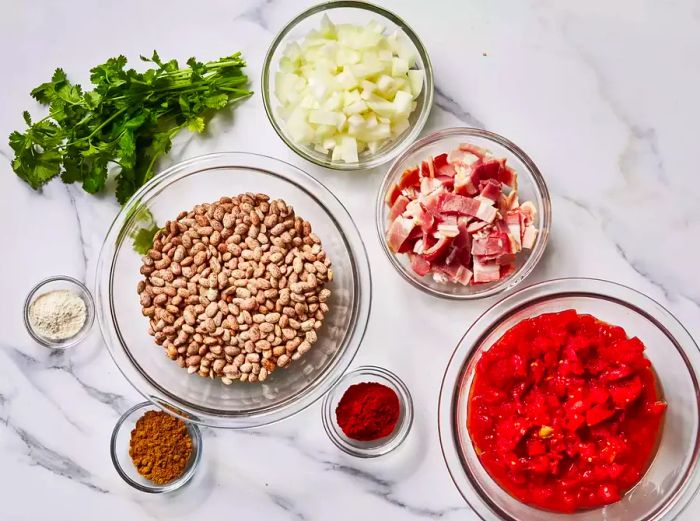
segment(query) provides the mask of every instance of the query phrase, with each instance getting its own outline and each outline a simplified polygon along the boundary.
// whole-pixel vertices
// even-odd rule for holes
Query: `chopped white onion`
[[[331,154],[332,161],[357,162],[360,154],[366,150],[373,153],[408,129],[410,115],[416,107],[416,99],[421,93],[425,77],[422,70],[414,69],[416,60],[412,47],[400,31],[385,36],[383,27],[375,20],[364,26],[349,24],[335,25],[324,15],[318,30],[312,30],[302,42],[289,44],[281,58],[275,80],[275,94],[280,103],[278,113],[285,122],[290,138],[299,144],[310,145],[318,152]]]

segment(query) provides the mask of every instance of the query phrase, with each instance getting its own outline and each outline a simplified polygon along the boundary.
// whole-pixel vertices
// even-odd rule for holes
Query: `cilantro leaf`
[[[248,79],[243,70],[246,64],[239,53],[206,63],[190,58],[182,69],[176,60],[165,61],[154,51],[149,59],[141,55],[141,60],[153,66],[142,73],[128,68],[125,56],[114,57],[90,70],[91,90],[84,91],[80,85],[72,84],[62,69],[56,69],[51,79],[32,90],[31,95],[40,103],[49,107],[49,116],[35,122],[27,111],[22,114],[27,127],[24,132],[15,131],[8,138],[15,155],[11,165],[17,175],[35,189],[59,175],[64,183],[79,182],[88,193],[104,191],[109,173],[114,170],[116,174],[116,197],[123,204],[141,186],[154,176],[159,158],[170,151],[173,137],[184,128],[201,134],[214,113],[252,94],[247,89]]]

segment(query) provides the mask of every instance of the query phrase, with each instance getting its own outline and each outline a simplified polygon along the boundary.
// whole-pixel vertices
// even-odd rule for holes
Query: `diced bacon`
[[[446,194],[439,209],[445,213],[453,213],[475,217],[480,207],[480,203],[472,198],[459,195],[450,194]]]
[[[386,204],[391,207],[395,202],[396,200],[401,194],[402,189],[397,185],[393,185],[387,193],[385,200]]]
[[[519,210],[525,217],[525,224],[529,225],[529,224],[533,223],[535,219],[537,214],[537,210],[534,204],[530,201],[526,201],[519,206]]]
[[[538,229],[533,225],[529,225],[525,227],[522,238],[522,247],[526,249],[532,249],[536,241],[538,233]]]
[[[485,283],[498,281],[500,278],[500,266],[495,263],[482,263],[478,257],[473,257],[473,281],[476,283]]]
[[[435,171],[432,159],[427,161],[423,161],[421,165],[421,169],[420,173],[422,177],[426,178],[431,178],[435,177]]]
[[[512,191],[510,194],[506,195],[501,194],[498,201],[498,207],[501,214],[505,215],[507,212],[516,208],[519,206],[518,195],[516,191]]]
[[[403,195],[400,195],[396,200],[390,209],[389,218],[390,221],[394,221],[397,217],[404,213],[408,204],[409,204],[409,199]]]
[[[509,253],[509,248],[504,242],[502,237],[489,236],[484,238],[477,238],[473,240],[471,251],[472,255],[477,255],[481,256],[485,255],[492,256],[494,255],[499,256]]]
[[[427,261],[432,262],[440,258],[446,251],[452,240],[452,238],[443,236],[439,238],[437,242],[432,246],[424,251],[423,256]]]
[[[517,248],[515,251],[520,251],[522,248],[521,233],[522,233],[519,213],[511,211],[505,215],[505,224],[507,225],[508,231],[512,238]]]
[[[456,168],[451,164],[447,163],[437,168],[436,167],[436,172],[439,177],[447,177],[454,178],[456,174]]]
[[[455,238],[459,235],[459,230],[457,224],[441,223],[437,227],[437,232],[443,236]]]
[[[464,195],[474,195],[478,193],[478,191],[471,178],[471,172],[464,169],[458,167],[454,179],[454,188],[453,190],[455,194]]]
[[[431,268],[431,264],[425,259],[420,255],[412,254],[408,253],[411,267],[416,274],[420,276],[425,276],[430,272]]]
[[[398,184],[401,189],[403,189],[418,186],[420,177],[419,171],[418,167],[405,170],[400,181]]]
[[[493,206],[482,201],[479,203],[479,207],[476,213],[475,217],[479,219],[488,223],[492,223],[496,218],[498,214],[498,210]]]
[[[412,187],[409,187],[402,189],[401,194],[412,200],[416,198],[418,194],[416,188]]]
[[[504,163],[502,168],[499,172],[498,176],[498,180],[505,185],[511,188],[516,192],[518,187],[517,178],[517,174],[515,170],[508,166]]]
[[[399,251],[415,226],[415,220],[398,216],[392,223],[387,233],[387,242],[391,250],[398,253]]]
[[[442,183],[437,179],[433,177],[422,177],[420,187],[422,194],[427,195],[442,187]]]
[[[483,221],[474,221],[469,224],[467,228],[467,231],[472,234],[477,232],[483,229],[488,226],[490,224]]]
[[[422,203],[423,206],[427,212],[435,217],[440,216],[441,212],[441,208],[444,200],[449,194],[443,191],[436,191],[423,198]]]
[[[464,266],[460,266],[460,270],[459,270],[457,275],[454,280],[465,286],[469,285],[471,281],[473,276],[473,272],[469,269]]]
[[[402,175],[400,182],[392,188],[386,198],[391,222],[387,234],[387,243],[392,251],[408,254],[412,270],[421,277],[431,273],[435,281],[460,283],[465,285],[495,282],[510,275],[516,268],[516,254],[524,248],[533,248],[539,232],[535,226],[536,208],[532,202],[518,203],[517,173],[506,165],[506,159],[495,159],[489,152],[475,145],[465,144],[458,150],[423,161],[418,168],[407,169]]]
[[[458,149],[451,151],[448,155],[448,162],[455,164],[460,164],[468,167],[469,166],[479,161],[480,157],[468,151]]]
[[[433,163],[435,170],[435,171],[439,171],[442,167],[448,164],[448,154],[443,153],[433,158]]]
[[[502,187],[500,181],[489,179],[484,182],[481,189],[480,196],[484,198],[489,199],[494,202],[498,201],[498,200],[502,193]]]
[[[459,150],[465,151],[470,153],[482,159],[491,155],[489,151],[483,148],[473,144],[469,143],[463,143],[459,145]]]
[[[485,159],[487,160],[482,160],[478,163],[472,166],[473,178],[472,176],[473,182],[475,177],[479,181],[490,179],[498,180],[500,171],[504,166],[505,159]]]

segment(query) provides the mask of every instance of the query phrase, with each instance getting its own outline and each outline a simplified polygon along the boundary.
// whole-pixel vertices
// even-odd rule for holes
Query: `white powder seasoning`
[[[66,340],[76,335],[82,328],[87,318],[87,312],[84,300],[74,292],[67,290],[56,290],[42,294],[33,301],[29,307],[28,317],[31,326],[37,334],[49,340],[60,341]]]

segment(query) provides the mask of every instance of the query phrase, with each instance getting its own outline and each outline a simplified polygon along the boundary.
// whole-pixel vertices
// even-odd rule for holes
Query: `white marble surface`
[[[455,489],[443,464],[436,426],[436,406],[442,373],[453,348],[467,327],[489,302],[455,304],[428,297],[401,280],[381,253],[370,210],[383,170],[354,174],[326,172],[294,157],[277,137],[264,116],[258,80],[263,56],[274,33],[307,2],[243,0],[168,1],[0,0],[0,218],[4,225],[0,283],[5,296],[0,301],[0,516],[1,520],[150,519],[295,519],[312,521],[371,519],[476,519]],[[234,150],[255,151],[285,159],[314,174],[343,200],[364,236],[374,275],[374,306],[364,345],[353,365],[371,363],[386,366],[404,378],[413,393],[417,418],[408,442],[396,453],[370,462],[354,459],[336,450],[321,428],[319,404],[280,424],[250,432],[206,431],[206,455],[201,472],[181,494],[153,497],[134,492],[115,474],[108,456],[108,439],[118,415],[141,398],[116,370],[95,327],[88,342],[65,354],[52,353],[32,342],[21,323],[21,304],[31,284],[50,274],[71,274],[92,283],[101,240],[118,208],[112,197],[94,197],[55,181],[37,194],[11,173],[6,135],[22,125],[21,110],[35,107],[27,93],[61,65],[71,78],[85,82],[89,67],[122,52],[132,59],[155,48],[165,57],[216,58],[240,49],[246,55],[256,95],[238,108],[232,121],[216,118],[209,137],[183,136],[162,166],[205,152]],[[700,4],[693,0],[590,2],[453,0],[429,2],[392,0],[381,2],[407,19],[427,45],[435,67],[437,100],[426,131],[457,124],[484,127],[509,137],[529,152],[544,173],[553,194],[553,232],[547,255],[528,282],[563,276],[595,276],[625,283],[661,301],[700,339],[700,279],[693,271],[700,253],[700,193],[696,155],[700,114]],[[688,521],[700,518],[700,499],[680,519]],[[396,336],[409,323],[423,325],[409,336]]]

